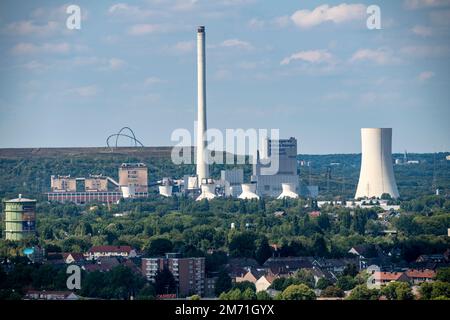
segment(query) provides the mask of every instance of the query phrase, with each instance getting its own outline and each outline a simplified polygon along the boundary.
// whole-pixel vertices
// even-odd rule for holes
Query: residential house
[[[259,278],[265,274],[266,274],[266,270],[262,269],[249,268],[248,272],[241,276],[236,277],[235,280],[236,283],[247,281],[248,281],[255,284]]]
[[[273,274],[278,275],[288,275],[293,273],[300,269],[307,268],[313,268],[313,262],[312,264],[313,259],[309,257],[272,257],[267,260],[263,265],[264,268],[268,270]]]
[[[100,257],[93,263],[89,264],[85,264],[82,268],[88,272],[98,271],[102,272],[106,272],[110,271],[115,267],[121,264],[117,257]]]
[[[428,269],[422,270],[412,269],[408,269],[405,273],[413,284],[418,284],[424,282],[433,282],[436,276],[436,271]]]
[[[367,282],[367,287],[370,289],[375,288],[379,288],[382,286],[394,281],[409,282],[409,277],[403,272],[391,272],[375,271],[369,278]]]
[[[232,279],[234,279],[239,276],[243,276],[246,272],[247,273],[250,268],[254,268],[255,269],[259,267],[259,263],[254,259],[248,258],[231,258],[228,263],[227,265],[227,269],[229,274]]]
[[[133,258],[137,256],[136,250],[129,246],[118,246],[106,245],[104,246],[94,246],[89,249],[85,256],[90,260],[97,259],[100,257],[116,257]]]
[[[267,273],[259,278],[256,282],[255,284],[256,290],[256,292],[265,291],[266,291],[277,277],[277,276],[274,275],[270,273]]]

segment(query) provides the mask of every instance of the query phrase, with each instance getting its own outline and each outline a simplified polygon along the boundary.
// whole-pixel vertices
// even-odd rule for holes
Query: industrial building
[[[19,198],[4,201],[5,225],[5,239],[17,241],[27,239],[35,236],[36,228],[36,200],[23,198],[19,193]]]
[[[120,187],[129,187],[131,192],[133,189],[135,193],[148,193],[148,171],[147,166],[143,163],[123,163],[119,169],[119,183]]]
[[[167,268],[174,276],[177,287],[177,292],[179,297],[185,297],[193,294],[197,294],[203,296],[205,292],[205,257],[193,258],[182,258],[180,254],[176,253],[167,253],[165,257],[149,258],[142,258],[142,272],[148,281],[154,282],[157,272]]]
[[[221,177],[220,181],[223,186],[224,192],[224,196],[229,197],[235,197],[239,196],[242,192],[242,185],[244,181],[244,173],[243,169],[234,168],[234,169],[225,170],[221,170]]]
[[[76,178],[72,177],[69,175],[65,176],[59,175],[58,176],[52,175],[51,178],[51,191],[54,192],[76,192],[77,190]]]
[[[59,176],[51,175],[51,192],[47,193],[48,201],[65,202],[71,202],[81,204],[92,202],[115,203],[123,198],[140,198],[148,196],[148,179],[147,166],[142,163],[123,163],[118,170],[119,182],[110,177],[101,175],[91,175],[87,178],[83,177]]]
[[[393,169],[392,150],[392,128],[361,128],[362,155],[360,175],[357,190],[355,195],[355,199],[364,198],[379,198],[384,194],[388,194],[393,198],[398,198],[399,195]]]
[[[282,184],[288,184],[292,191],[298,194],[299,178],[297,166],[297,140],[293,137],[286,139],[281,139],[277,140],[271,139],[266,139],[258,155],[256,162],[253,167],[253,174],[251,178],[252,182],[257,183],[257,188],[256,193],[261,196],[278,197],[283,192]],[[278,171],[274,174],[264,174],[263,168],[268,167],[275,162],[278,161]]]
[[[90,177],[85,179],[85,191],[88,192],[107,192],[108,190],[108,179],[106,176],[100,175],[90,175]]]

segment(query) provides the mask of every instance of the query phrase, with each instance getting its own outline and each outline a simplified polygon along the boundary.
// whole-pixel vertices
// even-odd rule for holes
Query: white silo
[[[242,184],[242,192],[239,196],[238,198],[241,199],[259,199],[259,197],[256,193],[256,184]]]
[[[382,194],[388,194],[393,198],[398,198],[399,195],[393,170],[392,155],[392,128],[361,128],[362,154],[360,176],[355,198],[380,198]]]
[[[204,199],[206,199],[210,200],[215,198],[216,197],[215,190],[215,184],[211,183],[207,183],[209,184],[202,184],[201,187],[201,194],[197,197],[196,201],[200,201]]]
[[[282,192],[278,197],[277,199],[281,199],[288,198],[296,199],[298,198],[298,194],[295,191],[295,184],[291,183],[282,183]]]

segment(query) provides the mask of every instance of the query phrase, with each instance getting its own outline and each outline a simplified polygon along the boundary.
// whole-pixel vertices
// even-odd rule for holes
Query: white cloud
[[[129,30],[129,34],[132,35],[144,35],[152,33],[159,31],[161,31],[161,29],[159,25],[151,24],[138,24],[131,26],[131,28]]]
[[[405,7],[412,10],[413,9],[425,8],[430,7],[439,7],[446,6],[450,5],[450,0],[405,0],[404,3]]]
[[[14,22],[10,24],[4,29],[4,33],[15,35],[20,35],[24,36],[28,35],[47,36],[55,33],[60,27],[58,23],[54,21],[50,21],[45,24],[41,25],[37,24],[34,21],[28,20],[24,21]]]
[[[114,70],[120,69],[121,68],[125,66],[125,61],[117,58],[111,58],[110,60],[109,58],[108,65],[109,69]]]
[[[354,20],[361,20],[365,19],[366,15],[366,6],[362,4],[348,4],[344,3],[336,6],[322,5],[318,7],[311,11],[309,10],[298,10],[291,16],[291,20],[300,28],[307,28],[315,26],[325,22],[332,22],[336,23],[336,24]]]
[[[420,73],[418,77],[419,80],[423,82],[424,82],[430,79],[435,76],[434,72],[430,71],[425,71],[421,73]]]
[[[13,47],[11,51],[15,54],[24,54],[47,53],[55,53],[62,54],[67,53],[71,50],[72,46],[65,42],[60,43],[45,43],[41,45],[37,45],[30,43],[19,43]]]
[[[228,40],[224,40],[220,45],[221,47],[236,48],[247,50],[249,50],[253,49],[253,46],[248,42],[237,39],[226,39]]]
[[[42,70],[47,68],[48,66],[38,61],[34,60],[31,61],[23,65],[24,68],[31,70]]]
[[[179,11],[188,11],[194,9],[196,5],[198,2],[198,0],[177,0],[173,6],[173,9]]]
[[[266,21],[256,18],[251,19],[248,23],[248,26],[252,29],[256,30],[260,30],[266,27],[284,28],[291,24],[291,18],[288,16],[280,16],[272,19],[268,21]]]
[[[248,22],[248,26],[252,29],[260,29],[264,28],[265,24],[265,21],[262,20],[257,18],[253,18]]]
[[[147,86],[152,86],[152,85],[164,83],[165,81],[157,77],[149,77],[144,80],[144,84]]]
[[[412,28],[412,32],[417,35],[424,37],[427,37],[432,35],[432,28],[418,25]]]
[[[355,52],[350,60],[350,62],[366,61],[371,61],[376,63],[380,65],[384,65],[392,63],[398,60],[394,58],[391,54],[391,53],[386,50],[382,49],[361,49],[356,52]]]
[[[142,8],[143,7],[134,6],[124,3],[117,3],[111,6],[110,6],[108,10],[108,14],[113,17],[117,17],[129,19],[140,20],[146,19],[152,16],[161,15],[161,13],[156,11],[151,10]]]
[[[195,47],[195,42],[193,41],[181,41],[177,43],[169,50],[175,53],[180,54],[188,53],[193,51]]]
[[[97,86],[93,85],[89,85],[91,86],[85,86],[74,88],[69,90],[69,93],[75,94],[82,97],[89,97],[94,96],[98,93],[98,89]]]
[[[295,53],[290,56],[283,59],[280,64],[283,65],[287,65],[291,63],[292,61],[297,60],[305,61],[306,62],[315,64],[324,63],[328,63],[330,64],[334,62],[334,59],[332,54],[325,50],[312,50],[310,51],[302,51]]]

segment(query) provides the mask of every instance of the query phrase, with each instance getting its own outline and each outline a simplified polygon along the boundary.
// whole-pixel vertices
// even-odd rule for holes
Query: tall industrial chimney
[[[207,125],[206,118],[206,67],[205,44],[205,26],[199,26],[197,32],[197,49],[198,83],[198,107],[197,114],[198,112],[197,125],[197,164],[196,173],[197,173],[199,188],[203,180],[209,177],[208,165],[205,158],[206,156],[206,143],[207,145],[206,136]]]
[[[393,170],[392,157],[392,128],[361,128],[362,156],[360,176],[355,198],[370,198],[375,197],[380,198],[383,193],[389,194],[393,198],[398,198],[399,195]]]

